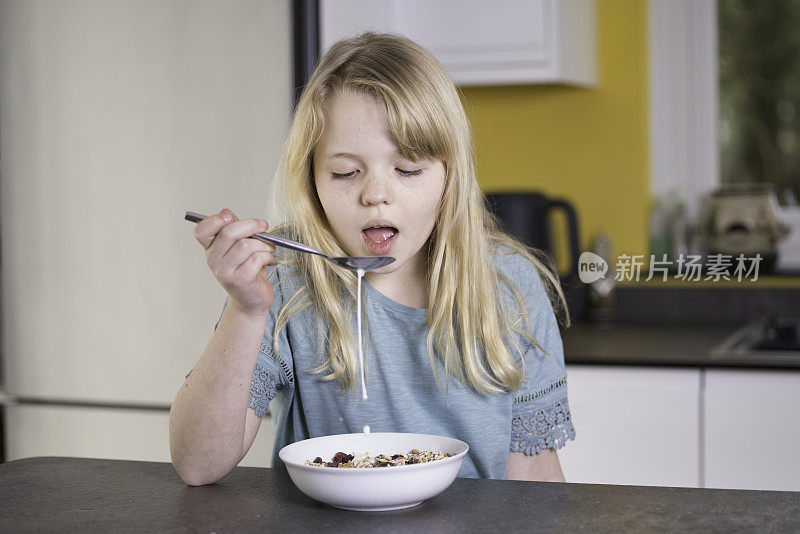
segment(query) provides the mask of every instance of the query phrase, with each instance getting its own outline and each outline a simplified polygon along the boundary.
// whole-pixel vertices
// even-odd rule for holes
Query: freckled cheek
[[[413,206],[416,208],[412,210],[413,216],[406,220],[413,221],[412,230],[416,238],[423,242],[427,239],[435,224],[438,202],[435,196],[432,195],[428,196],[416,196],[406,205]]]
[[[339,232],[343,234],[349,234],[352,226],[357,224],[358,219],[356,216],[356,211],[353,205],[353,200],[347,191],[332,191],[323,203],[326,209],[326,213],[331,224],[335,232]]]

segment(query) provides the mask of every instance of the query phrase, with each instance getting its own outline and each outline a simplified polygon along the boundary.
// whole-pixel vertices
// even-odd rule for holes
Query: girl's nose
[[[387,180],[380,177],[371,176],[367,178],[364,183],[364,187],[361,194],[362,203],[366,206],[380,204],[384,203],[388,204],[392,202],[392,194],[391,187]]]

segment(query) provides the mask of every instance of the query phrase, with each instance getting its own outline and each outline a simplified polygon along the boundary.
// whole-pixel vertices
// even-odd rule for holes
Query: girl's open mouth
[[[362,239],[367,247],[373,255],[383,256],[388,254],[395,244],[399,230],[396,228],[388,226],[380,226],[376,227],[372,227],[362,230]]]

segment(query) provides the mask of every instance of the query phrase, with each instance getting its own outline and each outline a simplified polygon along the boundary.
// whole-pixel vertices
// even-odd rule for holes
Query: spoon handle
[[[326,257],[326,255],[320,251],[304,244],[277,236],[269,233],[257,233],[250,236],[252,238],[258,239],[270,243],[287,248]],[[207,216],[198,213],[187,211],[184,218],[188,221],[196,223],[201,221],[207,217]]]

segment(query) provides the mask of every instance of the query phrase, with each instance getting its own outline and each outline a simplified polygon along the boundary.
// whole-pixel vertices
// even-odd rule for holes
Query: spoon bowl
[[[377,269],[394,262],[396,258],[385,256],[363,257],[331,257],[316,249],[307,245],[272,234],[268,233],[256,233],[249,237],[270,243],[274,245],[320,256],[337,265],[352,271],[361,271],[365,272]],[[195,212],[187,211],[185,215],[185,220],[192,222],[197,223],[208,217]]]
[[[395,258],[386,256],[378,256],[374,257],[338,257],[326,258],[341,266],[349,269],[355,271],[361,270],[365,272],[377,269],[389,264],[395,261]]]

